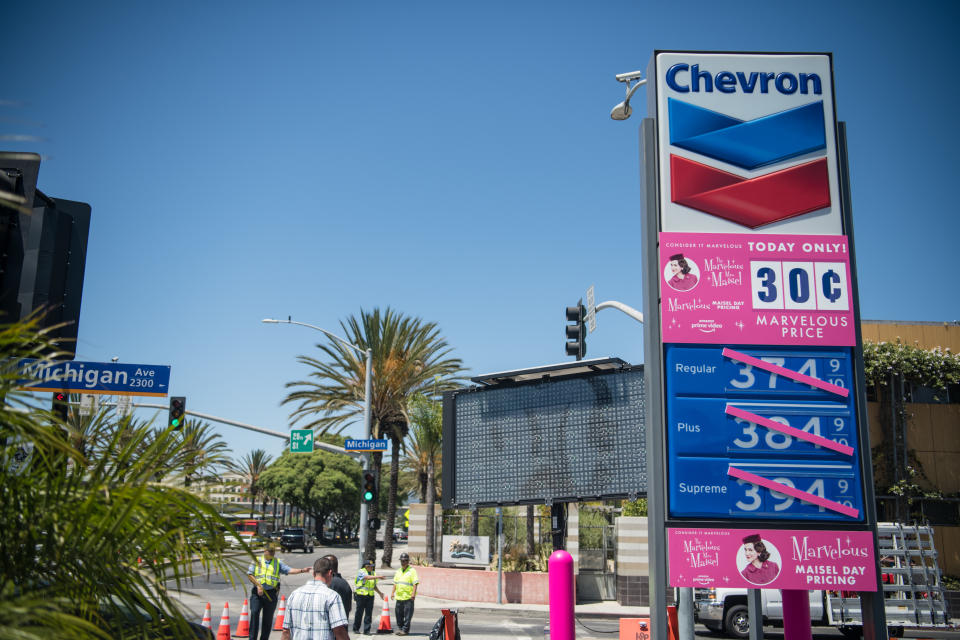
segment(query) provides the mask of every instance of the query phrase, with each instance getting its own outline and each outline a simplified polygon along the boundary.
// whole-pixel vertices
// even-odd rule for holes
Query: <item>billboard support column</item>
[[[564,550],[566,545],[566,533],[567,525],[566,521],[567,517],[566,508],[566,504],[561,502],[552,502],[550,505],[551,512],[552,534],[552,545],[554,550]]]
[[[881,573],[878,535],[873,535],[874,568],[877,579],[876,591],[862,591],[860,595],[864,640],[872,640],[887,637],[886,616],[883,587],[879,581]],[[838,163],[840,174],[840,194],[845,226],[848,234],[852,237],[854,232],[846,128],[846,122],[838,121],[837,126],[838,148]],[[866,377],[864,369],[862,327],[859,305],[854,305],[854,311],[856,340],[854,373],[859,393],[857,417],[859,424],[867,425]],[[861,457],[861,471],[865,494],[864,509],[867,520],[876,532],[877,515],[872,462],[869,454]],[[869,429],[864,428],[861,435],[865,452],[872,452]],[[850,242],[850,267],[852,273],[856,273],[857,266],[855,244]],[[852,296],[859,301],[859,284],[857,278],[853,278],[851,284]]]
[[[647,249],[643,257],[644,317],[645,386],[647,391],[647,400],[645,408],[647,467],[647,476],[649,564],[649,598],[651,637],[660,640],[668,637],[666,612],[667,556],[665,524],[665,488],[663,428],[662,370],[660,312],[651,300],[657,297],[648,293],[658,291],[659,260],[657,252],[649,250],[657,244],[659,215],[656,158],[656,128],[654,119],[646,118],[641,122],[640,138],[644,216],[644,245]]]
[[[763,640],[762,593],[760,589],[748,589],[747,593],[748,615],[751,622],[749,629],[749,640]]]
[[[679,593],[678,614],[678,636],[679,640],[694,640],[695,636],[694,606],[693,591],[693,587],[681,587],[677,589]]]

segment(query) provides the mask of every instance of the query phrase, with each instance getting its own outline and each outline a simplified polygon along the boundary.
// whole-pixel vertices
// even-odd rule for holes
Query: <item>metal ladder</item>
[[[933,528],[927,525],[892,523],[878,523],[878,545],[881,562],[880,573],[897,577],[889,584],[880,581],[884,594],[884,604],[888,626],[950,627],[938,560],[938,554],[935,548]],[[826,599],[828,622],[833,625],[862,625],[862,617],[859,598],[844,598],[842,592],[833,595],[827,590]]]
[[[934,545],[933,530],[929,525],[880,524],[877,529],[880,536],[880,555],[894,558],[894,567],[881,567],[881,572],[898,576],[897,584],[883,584],[888,625],[902,624],[907,626],[946,627],[949,623],[938,561],[938,555]],[[884,546],[888,535],[890,540],[889,546]],[[892,598],[886,595],[891,592],[896,595]]]

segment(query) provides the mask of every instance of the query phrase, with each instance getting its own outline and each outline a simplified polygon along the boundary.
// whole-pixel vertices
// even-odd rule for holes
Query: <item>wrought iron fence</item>
[[[613,512],[605,508],[581,507],[578,517],[579,559],[579,571],[611,573],[615,573],[615,545],[614,541]]]
[[[533,537],[528,539],[528,525],[525,507],[503,507],[503,544],[505,561],[508,557],[516,561],[519,556],[549,555],[553,551],[550,531],[551,523],[550,516],[542,514],[535,509],[531,525]],[[497,530],[497,516],[494,508],[484,508],[479,510],[476,525],[472,512],[464,510],[452,510],[436,516],[435,531],[435,557],[439,560],[442,556],[442,535],[468,536],[473,535],[489,537],[489,553],[492,560],[496,557],[498,545]]]

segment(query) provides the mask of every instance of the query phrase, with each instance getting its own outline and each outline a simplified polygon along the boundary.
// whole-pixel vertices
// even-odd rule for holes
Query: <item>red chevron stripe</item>
[[[756,228],[830,206],[829,178],[826,157],[811,162],[750,179],[747,179],[671,154],[671,181],[672,201],[751,228]]]

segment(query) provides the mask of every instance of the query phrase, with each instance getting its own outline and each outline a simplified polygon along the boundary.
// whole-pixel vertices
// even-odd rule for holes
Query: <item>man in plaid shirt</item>
[[[340,595],[329,587],[333,577],[332,564],[326,556],[315,561],[313,568],[314,580],[294,590],[287,600],[281,640],[349,640],[347,629],[348,621]]]

